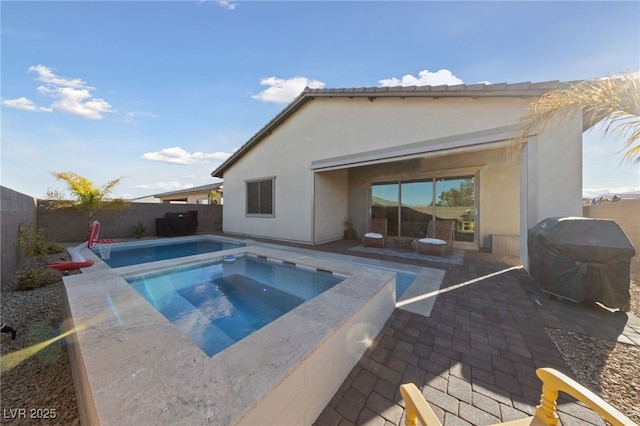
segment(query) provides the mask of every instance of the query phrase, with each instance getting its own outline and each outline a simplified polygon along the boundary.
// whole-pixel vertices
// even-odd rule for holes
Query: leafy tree
[[[451,188],[450,190],[441,192],[436,205],[444,207],[469,206],[474,206],[474,181],[471,179],[466,179],[461,182],[459,188]]]
[[[208,194],[209,203],[213,205],[218,205],[220,201],[220,192],[217,191],[219,190],[214,189]]]
[[[105,210],[120,209],[128,207],[130,204],[121,198],[111,198],[109,195],[122,178],[115,179],[101,187],[97,187],[94,183],[83,177],[75,173],[69,172],[50,172],[55,178],[66,183],[70,194],[68,195],[62,191],[56,190],[51,190],[47,191],[47,197],[55,202],[55,207],[60,208],[73,208],[82,212],[87,220],[87,224],[92,221],[96,214],[100,211]]]
[[[581,110],[585,120],[585,128],[590,128],[603,120],[605,134],[612,132],[619,133],[625,137],[624,146],[624,160],[640,163],[640,73],[623,72],[616,76],[609,75],[605,78],[580,81],[565,88],[548,92],[530,105],[528,113],[520,120],[519,129],[514,141],[517,146],[521,146],[534,128],[542,128],[554,119],[561,119]]]

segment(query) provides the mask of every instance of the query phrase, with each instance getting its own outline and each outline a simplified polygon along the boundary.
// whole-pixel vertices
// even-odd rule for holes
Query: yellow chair
[[[365,246],[380,247],[384,248],[387,234],[387,218],[373,218],[370,220],[369,231],[363,235],[362,241],[362,245]]]
[[[565,392],[583,403],[598,414],[612,425],[637,426],[636,424],[598,396],[567,376],[552,368],[540,368],[535,371],[542,382],[542,391],[540,403],[535,410],[534,416],[498,424],[510,426],[523,426],[527,425],[540,426],[556,426],[559,420],[556,410],[558,394],[559,391]],[[418,421],[424,426],[441,426],[441,423],[418,388],[412,383],[400,385],[400,391],[406,407],[405,426],[418,426]]]

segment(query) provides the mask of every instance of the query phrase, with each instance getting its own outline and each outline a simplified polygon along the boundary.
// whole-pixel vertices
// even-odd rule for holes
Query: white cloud
[[[90,119],[102,119],[104,113],[116,112],[109,103],[103,99],[93,97],[92,93],[96,88],[89,86],[81,79],[71,79],[58,76],[48,67],[42,65],[30,66],[28,71],[38,73],[36,80],[46,83],[37,88],[38,92],[43,95],[57,100],[49,107],[41,107],[37,106],[30,100],[25,97],[3,101],[3,105],[29,111],[46,111],[59,110]]]
[[[140,111],[130,111],[125,114],[125,119],[123,119],[127,122],[130,122],[139,117],[153,118],[157,118],[158,116],[152,113]]]
[[[69,79],[55,75],[51,69],[42,65],[37,65],[35,66],[30,66],[28,70],[30,72],[35,72],[39,75],[36,79],[50,85],[57,86],[76,88],[82,88],[87,86],[84,81],[80,79]]]
[[[427,70],[420,71],[418,77],[408,74],[399,79],[394,77],[387,79],[379,80],[379,84],[383,87],[406,86],[423,86],[454,85],[463,84],[463,81],[457,77],[450,71],[445,69],[442,69],[436,72],[431,72]]]
[[[131,188],[150,190],[155,190],[170,191],[183,189],[187,189],[193,187],[193,184],[189,184],[183,185],[177,181],[173,180],[171,181],[163,182],[157,181],[150,184],[145,184],[131,185]]]
[[[233,10],[236,8],[236,4],[235,4],[228,0],[217,0],[217,4],[221,7],[228,10]]]
[[[253,95],[252,98],[265,102],[282,103],[288,103],[294,99],[303,91],[305,87],[316,88],[323,88],[326,84],[317,80],[311,80],[305,77],[296,77],[288,79],[282,79],[274,77],[269,77],[261,80],[260,84],[264,86],[269,86],[268,88],[256,95]]]
[[[198,152],[190,153],[180,147],[172,147],[170,148],[166,148],[156,152],[150,152],[143,154],[142,158],[147,160],[163,162],[173,164],[178,164],[187,165],[197,163],[206,162],[209,160],[216,160],[223,161],[230,157],[231,153],[221,152],[208,153]]]
[[[3,99],[2,104],[8,107],[28,111],[51,111],[51,108],[39,107],[34,104],[31,100],[25,97],[20,97],[20,98],[4,100]]]

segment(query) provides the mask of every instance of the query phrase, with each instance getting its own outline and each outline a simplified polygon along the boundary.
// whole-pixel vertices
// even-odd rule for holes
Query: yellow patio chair
[[[369,231],[363,235],[362,242],[362,246],[380,247],[384,248],[387,234],[387,218],[371,218],[369,226]]]
[[[426,238],[418,239],[416,246],[416,251],[420,253],[429,254],[437,254],[443,256],[450,255],[453,251],[453,244],[456,222],[455,220],[431,220],[428,226]]]
[[[509,426],[523,426],[527,425],[540,426],[554,426],[558,424],[559,418],[556,411],[558,392],[561,391],[570,395],[585,404],[613,426],[637,426],[636,424],[594,393],[560,372],[551,368],[539,368],[535,372],[542,382],[542,391],[540,403],[535,410],[534,416],[498,424]],[[441,426],[441,423],[420,391],[413,383],[400,385],[400,391],[406,407],[405,426],[418,426],[418,421],[424,426]]]

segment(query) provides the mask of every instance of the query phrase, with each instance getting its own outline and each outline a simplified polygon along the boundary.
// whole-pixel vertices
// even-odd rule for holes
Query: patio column
[[[529,229],[548,217],[557,217],[582,216],[582,114],[577,113],[564,119],[560,122],[551,122],[536,135],[530,136],[521,153],[520,232],[520,253],[522,265],[528,270],[527,234]]]

